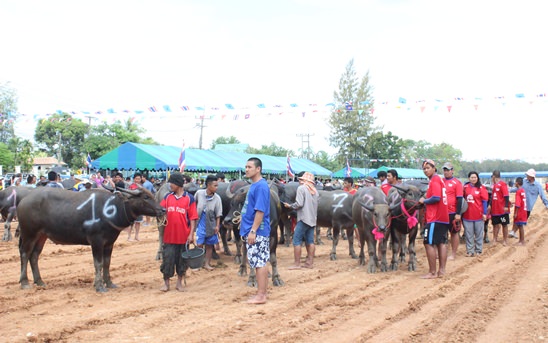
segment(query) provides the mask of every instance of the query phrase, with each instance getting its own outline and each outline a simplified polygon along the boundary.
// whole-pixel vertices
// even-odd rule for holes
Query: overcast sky
[[[548,25],[545,15],[548,6],[542,1],[354,1],[350,0],[208,1],[21,1],[1,0],[0,5],[0,31],[3,37],[0,58],[0,81],[10,81],[19,93],[19,112],[26,115],[17,123],[17,133],[31,139],[36,122],[32,118],[59,110],[96,112],[114,108],[119,114],[99,114],[92,122],[126,116],[121,110],[145,110],[152,105],[159,109],[157,113],[130,114],[148,130],[148,135],[163,144],[197,146],[200,134],[195,117],[202,112],[176,110],[180,106],[205,107],[213,118],[204,121],[203,146],[207,148],[215,137],[235,135],[241,142],[257,146],[273,143],[297,151],[302,145],[300,134],[309,134],[312,149],[334,152],[335,148],[328,146],[327,108],[347,63],[353,58],[359,76],[369,71],[374,90],[376,123],[403,138],[424,139],[433,143],[447,142],[461,150],[465,159],[506,158],[542,162],[548,161],[548,151],[544,149],[547,103],[539,94],[548,93],[548,52],[544,43]],[[171,106],[173,113],[160,111],[165,104]],[[236,110],[228,110],[224,104],[233,104]],[[265,104],[267,109],[258,109],[256,104]],[[400,97],[406,100],[406,104],[397,104]]]

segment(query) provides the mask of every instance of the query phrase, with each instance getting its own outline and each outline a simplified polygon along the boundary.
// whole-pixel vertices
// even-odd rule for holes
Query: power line
[[[314,136],[314,134],[306,133],[308,134],[298,134],[295,136],[300,137],[301,137],[301,148],[302,154],[301,152],[301,157],[303,157],[304,153],[304,146],[305,142],[307,145],[306,154],[306,158],[309,159],[310,145],[310,136]],[[306,136],[306,140],[305,138]]]

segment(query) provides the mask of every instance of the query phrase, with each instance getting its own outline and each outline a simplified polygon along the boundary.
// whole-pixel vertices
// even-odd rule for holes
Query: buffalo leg
[[[331,230],[332,234],[332,247],[330,255],[330,260],[333,261],[337,260],[336,253],[336,248],[338,244],[339,238],[340,229],[335,227],[333,228],[328,228],[328,230]]]
[[[235,244],[236,246],[236,254],[234,257],[234,263],[237,264],[241,264],[243,259],[242,258],[242,245],[243,243],[241,237],[239,233],[239,229],[234,227],[233,231]]]
[[[409,234],[409,246],[408,250],[409,254],[408,271],[416,271],[416,263],[417,265],[415,246],[415,242],[418,230],[418,226],[415,226],[411,231]]]
[[[392,243],[392,252],[391,269],[396,272],[399,268],[399,259],[400,239],[401,235],[396,229],[392,229],[391,241]]]
[[[318,245],[322,245],[324,244],[321,239],[321,227],[317,225],[316,227],[316,231],[315,244]]]
[[[365,244],[365,230],[359,228],[360,236],[360,247],[359,264],[361,265],[365,265],[365,254],[364,250]]]
[[[113,249],[113,244],[104,247],[103,252],[103,281],[107,288],[117,288],[117,285],[112,282],[110,275],[110,271],[111,257]]]
[[[222,224],[219,232],[220,232],[221,239],[223,247],[224,254],[228,256],[232,256],[232,254],[228,246],[228,242],[227,235],[231,232],[223,225]]]
[[[367,239],[368,251],[369,258],[367,270],[368,273],[376,273],[378,258],[376,253],[376,249],[377,241],[373,238],[375,237],[369,237],[369,239]]]
[[[159,241],[159,246],[156,257],[156,260],[162,260],[163,252],[163,238],[164,234],[165,226],[164,224],[160,224],[160,222],[161,221],[157,220],[158,225]]]
[[[272,278],[273,286],[283,286],[284,282],[279,274],[277,266],[277,257],[276,252],[278,243],[277,240],[277,236],[275,237],[270,237],[270,262],[272,269]]]
[[[6,219],[6,221],[4,225],[4,234],[2,240],[3,241],[10,241],[12,240],[11,227],[11,223],[15,215],[15,211],[11,210],[10,210]]]
[[[347,234],[349,247],[349,257],[350,255],[352,259],[356,259],[358,258],[355,252],[353,244],[354,244],[354,228],[353,226],[349,228],[346,228],[345,230]]]
[[[103,265],[104,261],[103,260],[104,248],[101,242],[91,242],[92,253],[94,262],[95,271],[94,286],[97,292],[101,292],[102,293],[108,291],[104,286],[102,275],[103,271]]]
[[[11,224],[8,222],[6,222],[4,226],[4,233],[2,239],[2,241],[11,241],[12,239],[11,228]]]
[[[37,268],[37,259],[38,259],[35,255],[35,248],[39,243],[40,240],[46,241],[47,236],[42,237],[41,235],[39,236],[27,237],[19,239],[19,247],[21,263],[21,270],[20,281],[22,289],[30,289],[31,287],[29,283],[27,272],[28,265],[30,261],[34,281],[41,286],[45,286],[40,276],[39,271]],[[32,261],[34,257],[36,262],[35,265]]]
[[[378,242],[381,257],[381,261],[380,266],[381,272],[387,272],[388,270],[388,265],[386,257],[387,247],[390,236],[390,231],[388,231],[385,235],[385,237],[379,241]]]
[[[34,284],[41,287],[45,287],[46,286],[42,279],[39,271],[38,260],[47,239],[47,235],[43,234],[38,237],[38,238],[32,250],[30,257],[30,263],[33,275]]]

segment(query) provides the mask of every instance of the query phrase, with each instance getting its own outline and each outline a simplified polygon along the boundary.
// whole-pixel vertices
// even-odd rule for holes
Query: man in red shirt
[[[399,179],[397,171],[395,169],[391,169],[387,171],[387,176],[386,180],[387,182],[381,185],[381,190],[388,196],[389,191],[392,186],[397,184],[399,183]]]
[[[456,258],[459,242],[459,233],[461,226],[461,209],[463,197],[463,186],[459,179],[453,177],[453,166],[450,162],[446,162],[442,167],[444,175],[444,182],[446,187],[447,203],[449,218],[451,237],[450,242],[452,250],[448,259],[453,260]]]
[[[352,195],[353,195],[358,191],[353,187],[354,182],[352,177],[345,177],[343,181],[343,189],[344,191],[349,193]]]
[[[440,177],[436,174],[435,162],[429,159],[424,161],[422,166],[424,174],[430,179],[429,187],[425,198],[419,199],[419,203],[425,204],[426,208],[426,223],[423,234],[425,247],[429,268],[429,273],[423,276],[424,279],[431,279],[444,276],[447,257],[447,234],[449,227],[449,216],[447,204],[446,188],[444,183]],[[439,260],[439,268],[436,274],[436,249]]]
[[[185,179],[181,173],[175,172],[169,178],[170,191],[161,202],[162,207],[166,208],[166,217],[167,223],[164,230],[162,263],[160,269],[163,275],[164,283],[160,290],[165,292],[170,289],[170,279],[176,272],[178,277],[176,288],[179,291],[183,291],[182,279],[186,272],[187,266],[182,259],[181,253],[186,250],[186,242],[190,243],[194,242],[194,235],[196,224],[198,217],[194,196],[184,190]]]
[[[507,184],[500,179],[500,170],[494,170],[492,174],[492,196],[490,208],[491,219],[493,226],[493,237],[494,243],[497,243],[499,231],[502,225],[503,241],[503,245],[507,246],[509,216],[509,193]]]

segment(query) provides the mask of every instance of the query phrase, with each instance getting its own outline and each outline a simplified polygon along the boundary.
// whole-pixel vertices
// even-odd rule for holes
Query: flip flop
[[[294,266],[291,266],[287,269],[292,270],[296,270],[301,269],[301,266],[297,266],[293,265]]]

